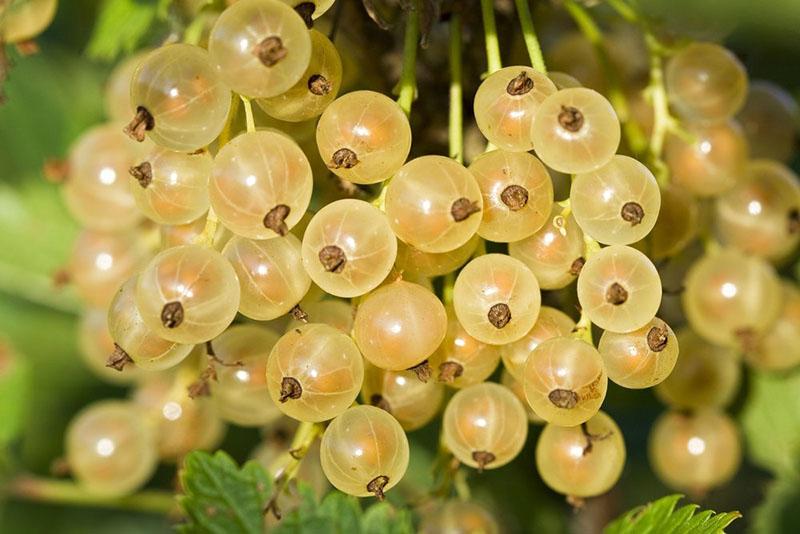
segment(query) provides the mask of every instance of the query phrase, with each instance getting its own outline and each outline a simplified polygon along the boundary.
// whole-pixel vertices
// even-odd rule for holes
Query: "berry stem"
[[[230,141],[232,134],[233,123],[234,123],[237,116],[241,99],[234,94],[232,97],[230,109],[225,123],[223,129],[218,138],[218,150]]]
[[[455,276],[455,272],[450,272],[445,275],[443,281],[442,300],[446,307],[447,306],[452,305],[453,299]]]
[[[649,143],[648,152],[649,160],[659,184],[666,185],[669,179],[667,166],[663,159],[663,148],[666,134],[677,121],[671,116],[668,105],[668,99],[664,82],[662,49],[654,35],[648,31],[644,35],[650,59],[650,78],[646,92],[652,102],[654,118],[653,128]]]
[[[532,67],[538,71],[547,74],[547,70],[541,48],[533,23],[529,4],[528,0],[515,0],[516,7],[525,43],[531,62]]]
[[[280,512],[278,508],[278,499],[288,486],[289,482],[296,477],[302,460],[313,443],[322,433],[323,429],[320,424],[304,422],[297,427],[290,446],[286,454],[280,455],[276,461],[269,466],[269,472],[275,475],[275,483],[272,495],[264,509],[265,514],[271,511],[276,517],[280,519]]]
[[[252,107],[250,99],[242,95],[240,95],[241,100],[245,111],[246,121],[246,131],[249,133],[255,132],[256,130]]]
[[[641,154],[647,149],[647,139],[638,124],[632,120],[628,102],[623,90],[619,73],[611,61],[604,44],[603,35],[599,27],[585,8],[574,0],[566,0],[564,6],[582,33],[593,46],[606,76],[609,85],[608,92],[609,99],[617,113],[620,119],[627,142],[634,154]]]
[[[481,10],[484,28],[485,42],[487,61],[487,75],[491,74],[501,69],[502,65],[498,38],[493,4],[493,0],[481,0]]]
[[[209,207],[203,232],[194,238],[193,243],[209,247],[213,247],[213,242],[216,234],[218,223],[218,219],[212,207]]]
[[[27,475],[18,475],[7,487],[9,493],[16,497],[28,500],[89,507],[111,508],[165,514],[177,511],[177,502],[172,493],[158,490],[145,490],[133,495],[118,497],[108,497],[95,493],[89,493],[79,485],[69,481],[52,479]]]
[[[458,162],[463,164],[463,102],[462,79],[462,20],[460,12],[456,11],[452,14],[449,24],[450,35],[449,44],[450,87],[449,94],[449,156]]]
[[[419,40],[419,0],[414,0],[410,4],[406,14],[406,23],[403,52],[403,61],[401,78],[398,85],[398,97],[397,102],[406,114],[410,115],[412,104],[416,96],[417,87],[416,84],[416,59]]]

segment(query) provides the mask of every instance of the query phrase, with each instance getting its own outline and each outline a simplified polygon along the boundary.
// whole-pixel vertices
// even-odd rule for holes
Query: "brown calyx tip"
[[[281,383],[281,387],[279,401],[282,403],[286,403],[289,399],[298,400],[302,395],[302,387],[297,379],[290,377],[283,377]]]
[[[309,315],[299,306],[301,305],[297,304],[289,311],[293,318],[304,323],[308,323]]]
[[[488,451],[475,451],[471,454],[473,459],[477,464],[477,468],[479,473],[483,472],[484,468],[495,460],[496,458],[494,454]]]
[[[660,352],[664,350],[668,343],[668,331],[666,326],[653,326],[648,332],[646,337],[648,346],[652,352]]]
[[[124,127],[123,132],[130,137],[139,142],[143,142],[145,137],[145,132],[153,129],[155,125],[153,116],[151,114],[144,106],[138,106],[136,109],[136,114],[129,124]]]
[[[490,323],[496,328],[501,329],[509,323],[512,317],[510,309],[508,305],[504,303],[499,303],[492,305],[487,314],[487,317]]]
[[[373,394],[370,398],[370,404],[383,410],[391,414],[391,408],[389,402],[380,394]]]
[[[787,218],[788,222],[788,231],[790,234],[794,234],[800,231],[800,209],[794,208],[789,211]]]
[[[572,390],[562,389],[554,389],[548,394],[548,398],[552,404],[559,408],[566,409],[571,409],[575,407],[579,400],[578,394]]]
[[[581,111],[574,107],[570,106],[562,106],[561,111],[558,116],[558,122],[563,128],[571,132],[577,132],[584,126],[584,117]]]
[[[575,259],[570,266],[569,273],[574,276],[578,276],[586,262],[585,258],[582,256]]]
[[[333,88],[333,84],[320,74],[314,74],[308,78],[307,87],[312,94],[319,96],[323,96],[329,94]]]
[[[734,335],[738,341],[743,351],[747,353],[752,353],[758,349],[758,336],[753,328],[749,327],[745,327],[734,330]]]
[[[379,501],[383,501],[385,496],[383,490],[389,482],[389,477],[385,475],[379,475],[373,479],[368,483],[366,487],[369,492],[374,494]]]
[[[631,201],[632,202],[627,202],[622,206],[620,214],[623,220],[630,223],[633,226],[640,224],[644,217],[644,211],[642,207],[639,203]]]
[[[453,202],[451,206],[451,215],[455,222],[460,222],[465,220],[473,214],[480,212],[481,209],[476,201],[472,201],[464,197],[462,197]]]
[[[510,185],[501,192],[500,197],[503,203],[512,211],[516,211],[522,209],[527,205],[529,198],[529,194],[526,188],[519,185]]]
[[[284,221],[291,211],[290,207],[284,204],[279,204],[274,207],[264,216],[263,221],[264,226],[281,236],[285,236],[288,232],[288,227]]]
[[[273,67],[288,55],[288,51],[284,46],[281,38],[274,35],[266,38],[253,47],[252,53],[259,59],[264,66],[269,67]]]
[[[318,255],[320,262],[325,270],[332,273],[341,273],[344,269],[347,262],[347,259],[343,250],[339,247],[335,245],[328,245],[319,250]]]
[[[114,350],[108,358],[106,362],[105,366],[121,372],[127,364],[134,362],[125,350],[121,348],[118,344],[114,343]]]
[[[580,426],[583,435],[586,439],[587,444],[584,447],[582,454],[583,457],[592,452],[593,446],[594,441],[601,441],[606,439],[612,435],[612,431],[608,431],[604,434],[594,434],[589,432],[587,423],[583,422]]]
[[[417,365],[408,369],[410,371],[414,373],[420,381],[426,383],[431,378],[432,374],[432,370],[427,359]]]
[[[163,306],[161,314],[161,321],[164,327],[171,329],[179,326],[184,319],[184,310],[182,304],[178,301],[172,301]]]
[[[210,361],[209,364],[202,372],[196,381],[189,385],[187,389],[188,396],[193,399],[200,397],[207,397],[211,395],[211,390],[210,381],[217,381],[216,367]]]
[[[531,91],[534,87],[534,81],[523,71],[508,83],[506,90],[509,95],[516,96],[521,96]]]
[[[614,282],[607,288],[605,296],[607,302],[613,305],[619,305],[623,304],[627,301],[628,297],[628,292],[620,283]]]
[[[438,380],[449,384],[453,382],[462,375],[464,370],[462,365],[453,361],[447,361],[439,365],[439,371]]]
[[[51,183],[63,183],[68,178],[69,172],[69,163],[67,159],[49,158],[43,164],[42,172],[46,180]]]
[[[312,16],[316,8],[315,4],[312,2],[303,2],[294,6],[294,10],[298,13],[303,20],[307,27],[309,29],[313,28],[313,18]]]
[[[129,174],[134,177],[142,188],[147,188],[152,183],[153,177],[151,164],[146,161],[137,166],[129,167]]]
[[[344,168],[345,169],[350,169],[356,166],[359,162],[358,158],[355,152],[348,148],[340,148],[334,152],[331,158],[331,161],[328,166],[334,169]]]

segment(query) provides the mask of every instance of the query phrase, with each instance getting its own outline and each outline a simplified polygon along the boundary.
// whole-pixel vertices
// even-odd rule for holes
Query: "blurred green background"
[[[64,157],[70,144],[82,130],[103,120],[102,99],[104,81],[114,62],[89,59],[86,51],[102,1],[62,0],[54,23],[38,40],[40,53],[25,58],[10,50],[14,66],[4,87],[8,101],[0,107],[0,338],[20,355],[14,366],[0,365],[0,482],[23,470],[47,476],[54,460],[61,456],[63,430],[76,410],[95,399],[125,396],[125,390],[102,383],[83,366],[76,348],[77,301],[68,290],[54,290],[50,277],[64,263],[78,229],[61,202],[58,186],[44,180],[41,170],[47,158]],[[475,497],[493,509],[509,532],[594,532],[627,508],[672,492],[655,479],[646,461],[647,432],[662,409],[650,391],[624,390],[610,383],[605,409],[617,420],[625,436],[629,457],[622,479],[610,494],[591,501],[580,513],[573,513],[561,497],[544,488],[535,471],[533,450],[539,428],[532,426],[527,448],[511,466],[468,478]],[[748,442],[762,468],[747,460],[732,483],[696,500],[705,507],[724,511],[738,509],[745,515],[730,528],[730,532],[800,532],[800,515],[791,507],[800,505],[800,485],[796,480],[800,445],[800,382],[796,377],[769,379],[747,374],[732,412],[738,418],[748,412]],[[800,0],[646,0],[642,5],[670,27],[698,38],[720,38],[739,55],[753,78],[774,80],[796,95],[800,82]],[[170,520],[160,516],[104,509],[25,502],[5,494],[0,505],[0,533],[123,533],[171,531]],[[438,422],[410,435],[414,445],[410,478],[420,485],[430,484],[429,470],[438,433]],[[223,447],[239,460],[245,459],[258,436],[254,431],[230,430]],[[151,28],[141,44],[156,42],[168,23],[144,19],[130,21]],[[174,483],[174,467],[163,466],[150,486],[170,490]],[[545,2],[534,2],[536,16],[551,17],[553,8]],[[158,2],[124,0],[131,6],[152,6]],[[482,68],[483,56],[467,59]],[[392,73],[388,71],[376,73],[390,81]],[[477,0],[466,3],[477,9]]]

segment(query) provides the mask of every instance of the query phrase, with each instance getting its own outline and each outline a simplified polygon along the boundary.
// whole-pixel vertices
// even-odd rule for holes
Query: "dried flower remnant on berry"
[[[585,422],[580,425],[582,433],[585,438],[587,443],[584,447],[582,452],[582,456],[586,456],[588,454],[592,452],[594,442],[604,440],[610,437],[613,433],[612,431],[608,431],[603,434],[593,434],[589,432],[587,423]]]
[[[359,162],[357,155],[353,150],[346,148],[337,149],[332,156],[329,167],[336,169],[342,168],[346,169],[350,169],[356,166]]]
[[[668,332],[666,326],[654,326],[648,331],[647,338],[648,347],[654,352],[660,352],[664,350],[668,343]]]
[[[329,245],[324,247],[320,250],[318,255],[320,262],[325,270],[332,273],[341,273],[344,269],[347,262],[347,259],[343,250],[339,247],[335,245]]]
[[[641,205],[636,202],[627,202],[622,206],[620,214],[622,219],[634,226],[641,223],[644,217],[644,211]]]
[[[477,463],[478,467],[478,472],[483,472],[484,468],[490,464],[490,463],[494,462],[496,458],[494,454],[488,451],[473,451],[472,456],[473,460]]]
[[[481,211],[477,201],[472,201],[464,197],[462,197],[453,202],[451,209],[451,215],[455,222],[459,222],[464,221],[472,215]]]
[[[581,256],[574,260],[569,269],[569,273],[574,276],[578,276],[586,262],[585,258]]]
[[[378,394],[373,394],[370,398],[370,404],[379,408],[391,414],[391,408],[389,403],[382,395]]]
[[[584,121],[584,117],[581,111],[574,107],[570,106],[562,106],[561,111],[558,116],[558,122],[562,127],[571,132],[578,132],[583,127]]]
[[[283,45],[281,38],[277,36],[271,36],[264,39],[253,48],[253,54],[258,58],[261,63],[267,67],[273,67],[288,55],[288,51]]]
[[[614,282],[607,288],[605,296],[607,302],[613,305],[619,305],[623,304],[627,301],[628,297],[628,292],[620,283]]]
[[[502,190],[500,197],[503,203],[512,211],[516,211],[522,209],[527,205],[529,198],[529,193],[524,187],[517,185],[511,185]]]
[[[575,407],[579,400],[578,394],[572,390],[562,389],[554,389],[548,394],[548,398],[552,404],[559,408],[566,409],[571,409]]]
[[[263,220],[264,226],[281,236],[285,236],[288,232],[288,227],[285,222],[285,220],[288,216],[291,210],[290,207],[284,204],[279,204],[270,210],[265,216]]]
[[[130,175],[134,177],[142,188],[147,188],[152,182],[153,177],[152,172],[152,165],[146,161],[139,165],[130,168],[129,171]]]
[[[123,130],[124,133],[133,139],[139,142],[143,142],[144,140],[146,131],[154,130],[155,124],[153,116],[144,106],[138,106],[135,116],[127,126]]]
[[[440,364],[438,378],[439,382],[452,383],[463,374],[464,369],[462,365],[453,361],[447,361]]]
[[[800,231],[800,209],[794,208],[789,211],[788,218],[788,231],[790,234],[794,234]]]
[[[383,490],[389,482],[389,477],[384,475],[380,475],[369,482],[366,487],[369,492],[374,494],[376,498],[381,502],[384,498],[384,494]]]
[[[127,364],[133,363],[133,359],[129,356],[125,350],[115,343],[114,346],[114,350],[107,360],[105,366],[121,372]]]
[[[531,91],[534,87],[534,81],[523,71],[508,83],[506,90],[509,95],[516,96],[521,96]]]
[[[307,83],[308,88],[311,93],[318,96],[323,96],[329,94],[333,87],[333,84],[320,74],[315,74],[310,76]]]
[[[491,306],[487,315],[489,321],[496,329],[501,329],[509,323],[511,319],[511,311],[508,305],[504,303],[498,303]]]
[[[421,382],[427,382],[431,378],[432,374],[432,370],[427,359],[422,362],[408,370],[414,373]]]
[[[184,310],[182,304],[178,301],[174,301],[167,303],[163,306],[161,314],[161,321],[164,327],[172,329],[180,326],[184,319]]]
[[[284,403],[290,399],[297,400],[302,396],[302,388],[298,380],[292,377],[283,377],[281,383],[280,397],[279,402]]]

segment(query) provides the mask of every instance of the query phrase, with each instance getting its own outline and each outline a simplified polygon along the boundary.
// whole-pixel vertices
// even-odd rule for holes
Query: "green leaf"
[[[10,346],[6,346],[0,338],[0,452],[4,449],[8,444],[18,437],[22,429],[28,404],[27,400],[30,384],[29,361],[16,354]]]
[[[800,454],[800,392],[800,372],[789,375],[777,375],[765,373],[753,372],[751,376],[750,390],[741,415],[741,421],[749,455],[754,463],[779,475],[798,473]]]
[[[362,534],[413,534],[414,530],[411,515],[409,511],[404,509],[397,509],[388,502],[374,504],[365,511],[362,521]]]
[[[753,510],[752,521],[748,531],[754,534],[771,534],[783,532],[800,532],[800,515],[796,512],[800,506],[800,478],[793,476],[786,476],[773,481],[768,488],[763,501]]]
[[[87,49],[88,56],[94,59],[112,60],[124,53],[130,53],[134,51],[152,28],[159,8],[159,2],[155,0],[148,1],[140,0],[105,0],[98,17],[90,40]]]
[[[698,505],[692,504],[686,505],[676,510],[675,506],[682,497],[681,495],[671,495],[631,510],[609,524],[604,530],[604,534],[659,534],[663,533],[678,534],[716,534],[721,532],[731,523],[742,516],[739,512],[716,513],[712,511],[703,511],[697,514]]]
[[[356,497],[346,495],[340,492],[332,491],[323,500],[319,510],[320,514],[334,520],[338,532],[347,533],[352,533],[359,532],[362,513],[360,506]]]
[[[200,451],[195,451],[187,456],[181,474],[182,485],[186,494],[181,499],[181,504],[188,516],[188,523],[182,526],[181,531],[189,533],[256,534],[263,532],[263,508],[270,495],[272,483],[262,466],[254,462],[249,462],[240,469],[226,453],[219,451],[213,455]]]

